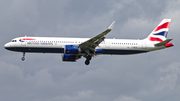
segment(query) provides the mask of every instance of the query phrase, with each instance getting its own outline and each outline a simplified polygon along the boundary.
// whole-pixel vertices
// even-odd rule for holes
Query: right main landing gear
[[[23,57],[21,59],[23,62],[25,59],[25,52],[23,52]]]
[[[90,64],[90,60],[92,59],[92,56],[88,55],[86,58],[85,64],[88,65]]]

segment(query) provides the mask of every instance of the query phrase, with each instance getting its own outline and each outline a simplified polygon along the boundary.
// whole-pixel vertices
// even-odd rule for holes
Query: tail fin
[[[156,41],[161,42],[165,40],[166,40],[169,28],[169,27],[171,20],[172,19],[163,19],[159,24],[150,34],[150,35],[145,39],[151,41]]]

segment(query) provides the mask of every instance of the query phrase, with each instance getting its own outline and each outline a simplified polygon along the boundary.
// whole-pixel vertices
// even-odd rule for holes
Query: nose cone
[[[4,46],[5,49],[9,50],[10,46],[11,48],[10,43],[6,43]]]

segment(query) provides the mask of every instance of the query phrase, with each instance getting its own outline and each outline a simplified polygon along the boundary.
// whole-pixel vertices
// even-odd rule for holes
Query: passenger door
[[[147,48],[146,40],[143,40],[142,43],[142,48],[145,49]]]
[[[109,48],[110,47],[110,43],[109,40],[105,40],[105,44],[106,48]]]

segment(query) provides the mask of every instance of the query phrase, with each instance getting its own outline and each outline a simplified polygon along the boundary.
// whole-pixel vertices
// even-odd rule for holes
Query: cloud
[[[22,100],[25,98],[21,98],[21,95],[23,95],[27,97],[28,99],[28,96],[35,97],[38,95],[39,97],[42,96],[40,93],[44,92],[44,94],[50,95],[50,91],[51,92],[56,89],[57,89],[58,85],[54,82],[51,76],[51,74],[49,74],[47,69],[45,69],[38,71],[33,75],[29,74],[24,74],[23,68],[21,68],[17,66],[5,63],[6,62],[0,62],[1,67],[0,70],[0,78],[1,84],[0,82],[1,95],[4,95],[3,99],[1,96],[1,100],[8,100],[17,99],[17,97],[19,97],[18,99]],[[11,97],[8,97],[9,94],[11,94]],[[33,97],[32,99],[34,99]]]
[[[124,96],[121,96],[118,98],[113,101],[142,101],[137,99],[136,99],[132,97],[126,96],[122,95]]]
[[[72,96],[66,95],[61,96],[61,95],[54,98],[52,98],[54,99],[50,101],[60,101],[58,100],[63,101],[83,101],[88,99],[92,96],[93,92],[94,91],[88,90],[86,91],[80,91],[76,93]]]
[[[173,63],[167,67],[163,68],[165,67],[161,67],[160,72],[161,77],[160,78],[157,85],[156,90],[158,91],[163,90],[161,91],[166,91],[173,90],[179,88],[180,82],[179,84],[180,76],[180,63]]]
[[[149,21],[151,20],[147,18],[143,18],[144,17],[140,18],[132,18],[127,20],[124,24],[120,32],[121,33],[127,32],[124,34],[123,35],[124,37],[128,39],[138,39],[136,38],[141,39],[143,39],[147,37],[151,32],[152,31],[153,31],[155,27],[159,24],[160,21],[156,22],[156,25],[154,25],[155,21]],[[127,28],[131,29],[132,30],[127,30]]]

